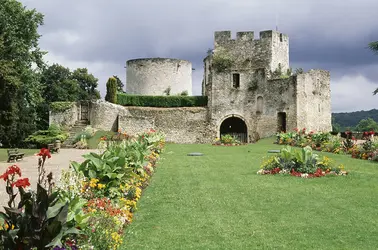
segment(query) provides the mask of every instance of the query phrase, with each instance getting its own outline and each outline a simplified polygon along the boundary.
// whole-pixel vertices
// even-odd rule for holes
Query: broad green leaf
[[[58,203],[53,206],[48,208],[47,213],[47,219],[53,218],[54,217],[58,215],[61,210],[64,205],[65,207],[65,203]]]

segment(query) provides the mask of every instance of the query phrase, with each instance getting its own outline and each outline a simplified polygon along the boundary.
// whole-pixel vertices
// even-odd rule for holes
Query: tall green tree
[[[117,91],[120,92],[125,92],[124,89],[124,85],[123,83],[117,75],[113,75],[113,76],[116,80],[117,84]]]
[[[105,100],[112,103],[117,103],[117,83],[116,78],[112,77],[110,77],[106,85],[107,89],[106,93]]]
[[[77,81],[82,91],[81,92],[79,98],[81,100],[86,100],[101,99],[100,94],[98,90],[97,91],[98,83],[98,79],[93,76],[93,75],[89,73],[87,68],[77,68],[72,74],[72,79]]]
[[[41,85],[39,81],[40,69],[44,66],[42,58],[44,54],[39,48],[38,41],[40,37],[37,30],[40,25],[43,25],[43,15],[34,9],[27,9],[19,2],[15,0],[0,0],[0,105],[0,139],[5,146],[14,146],[19,145],[26,136],[35,130],[38,117],[37,114],[37,108],[43,100],[41,94]]]
[[[43,85],[43,95],[47,103],[59,101],[77,101],[82,94],[81,93],[82,89],[81,89],[77,80],[73,79],[73,75],[70,69],[58,64],[53,64],[45,69],[42,74],[41,81]]]

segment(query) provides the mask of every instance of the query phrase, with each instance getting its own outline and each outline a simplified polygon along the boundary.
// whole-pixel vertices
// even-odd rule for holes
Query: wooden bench
[[[22,159],[24,155],[24,153],[19,152],[17,148],[13,149],[9,149],[7,150],[8,156],[8,162],[13,161],[11,160],[16,161]]]
[[[59,153],[60,148],[58,147],[54,144],[48,144],[48,150],[52,153],[57,152],[55,153]]]

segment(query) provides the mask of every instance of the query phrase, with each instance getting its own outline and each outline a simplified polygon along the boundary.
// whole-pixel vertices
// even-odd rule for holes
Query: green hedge
[[[200,107],[207,106],[208,99],[207,96],[152,96],[134,95],[130,95],[122,93],[118,93],[117,100],[117,104],[125,106],[134,106],[157,107]]]

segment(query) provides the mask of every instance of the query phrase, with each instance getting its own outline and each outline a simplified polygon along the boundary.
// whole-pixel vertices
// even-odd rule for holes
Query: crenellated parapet
[[[255,32],[253,31],[249,31],[237,32],[236,35],[236,39],[232,39],[231,32],[232,31],[216,31],[214,34],[214,38],[216,45],[220,45],[225,44],[232,42],[242,42],[263,41],[261,42],[267,41],[271,41],[272,39],[276,39],[280,41],[281,42],[288,42],[288,35],[281,33],[277,31],[269,30],[265,31],[263,31],[259,32],[259,38],[255,38]]]

